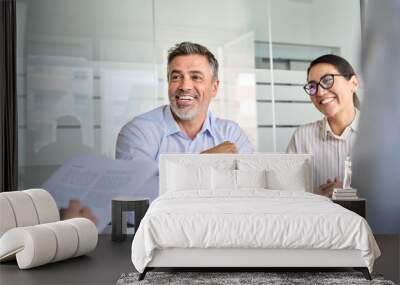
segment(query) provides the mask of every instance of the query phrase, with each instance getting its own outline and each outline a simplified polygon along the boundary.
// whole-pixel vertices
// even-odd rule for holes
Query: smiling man
[[[160,153],[251,153],[253,149],[247,137],[238,125],[231,121],[214,117],[209,110],[209,105],[211,101],[217,94],[219,84],[218,75],[218,62],[212,53],[205,47],[198,44],[187,42],[182,42],[169,50],[168,59],[168,94],[170,104],[159,107],[135,118],[124,126],[118,136],[116,148],[116,159],[124,159],[147,158],[158,161]]]
[[[178,44],[169,51],[168,60],[168,93],[170,104],[162,106],[141,115],[128,122],[121,130],[117,138],[116,151],[116,159],[138,160],[138,171],[142,171],[144,177],[151,177],[138,189],[132,189],[132,193],[126,194],[144,195],[152,200],[158,196],[158,162],[160,154],[165,153],[250,153],[254,151],[246,135],[237,124],[231,121],[214,117],[208,109],[212,98],[216,96],[219,84],[218,75],[218,63],[213,54],[205,47],[194,43],[185,42]],[[63,211],[62,219],[83,216],[96,221],[89,207],[85,207],[77,200],[71,200],[68,208]],[[141,168],[144,160],[151,162],[146,168]]]

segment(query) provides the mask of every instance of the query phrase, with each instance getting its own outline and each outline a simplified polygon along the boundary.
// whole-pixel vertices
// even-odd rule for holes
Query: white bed
[[[380,253],[367,222],[360,216],[334,203],[327,198],[312,193],[312,155],[268,154],[242,155],[195,155],[169,154],[160,156],[160,197],[153,202],[142,221],[134,238],[132,246],[132,262],[143,278],[148,269],[156,267],[342,267],[364,268],[363,274],[368,278],[374,262]]]

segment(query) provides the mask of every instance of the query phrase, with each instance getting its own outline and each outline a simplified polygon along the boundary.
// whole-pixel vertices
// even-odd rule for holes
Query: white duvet
[[[155,249],[175,248],[272,248],[276,249],[285,248],[293,249],[297,248],[306,249],[359,249],[367,267],[372,271],[374,260],[381,254],[366,220],[354,213],[332,202],[328,198],[306,192],[251,189],[240,191],[211,193],[195,191],[186,191],[166,193],[154,201],[143,219],[134,238],[132,246],[132,261],[136,269],[141,273],[152,258]]]

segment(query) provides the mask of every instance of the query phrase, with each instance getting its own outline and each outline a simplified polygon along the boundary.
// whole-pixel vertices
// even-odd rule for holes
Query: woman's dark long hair
[[[310,63],[310,65],[307,70],[307,78],[312,67],[318,64],[324,63],[327,64],[334,66],[341,75],[348,80],[350,80],[353,76],[357,75],[356,74],[353,68],[348,61],[341,57],[333,54],[327,54],[319,57],[314,60]],[[353,96],[353,102],[354,106],[358,109],[360,109],[360,102],[356,93],[354,91]]]

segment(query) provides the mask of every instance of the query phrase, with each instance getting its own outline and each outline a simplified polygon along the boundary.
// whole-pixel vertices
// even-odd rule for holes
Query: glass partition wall
[[[244,129],[258,152],[283,152],[296,126],[322,118],[302,89],[306,79],[306,68],[312,59],[327,52],[344,56],[358,69],[359,45],[361,37],[360,0],[327,1],[323,0],[238,0],[205,1],[153,0],[93,0],[81,1],[59,0],[17,0],[17,26],[19,143],[19,187],[23,189],[38,187],[64,162],[79,155],[88,154],[114,157],[116,137],[122,126],[135,116],[168,102],[167,93],[166,66],[168,49],[178,42],[191,41],[205,45],[215,54],[220,64],[220,89],[211,106],[214,115],[236,121]]]

